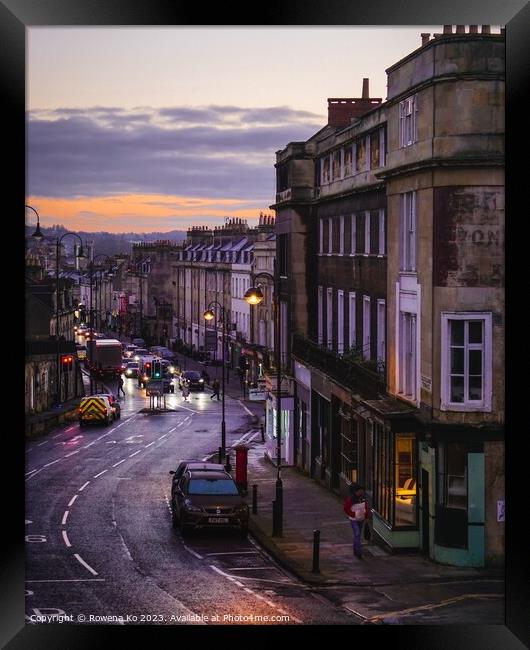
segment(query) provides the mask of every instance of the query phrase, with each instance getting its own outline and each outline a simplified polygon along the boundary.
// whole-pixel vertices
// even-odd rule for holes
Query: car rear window
[[[183,377],[186,379],[193,380],[197,380],[200,378],[200,374],[198,372],[194,371],[187,371],[183,373]]]
[[[188,494],[193,495],[238,495],[238,490],[234,481],[227,479],[190,479]]]

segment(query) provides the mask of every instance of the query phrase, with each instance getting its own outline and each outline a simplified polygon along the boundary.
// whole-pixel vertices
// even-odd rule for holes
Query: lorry
[[[116,339],[96,339],[93,341],[88,342],[88,367],[95,375],[102,376],[108,374],[119,376],[122,371],[122,346],[120,341]]]

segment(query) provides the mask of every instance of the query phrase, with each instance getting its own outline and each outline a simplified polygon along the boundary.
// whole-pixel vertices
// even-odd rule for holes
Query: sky
[[[443,26],[381,27],[101,27],[32,27],[27,30],[26,108],[27,112],[27,152],[26,203],[36,209],[43,227],[58,223],[72,230],[122,232],[180,231],[194,225],[221,225],[226,217],[242,217],[254,226],[260,213],[273,214],[269,207],[275,200],[275,153],[292,141],[306,140],[326,124],[328,98],[361,97],[363,77],[370,78],[370,97],[386,99],[386,69],[421,45],[421,32],[440,33]],[[27,209],[26,223],[33,223],[37,216]]]

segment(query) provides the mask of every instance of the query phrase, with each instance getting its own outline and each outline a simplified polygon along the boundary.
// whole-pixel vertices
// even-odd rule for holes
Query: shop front
[[[301,471],[310,474],[311,455],[311,371],[306,366],[295,360],[294,365],[295,384],[294,435],[294,463]]]
[[[282,464],[294,465],[294,401],[292,381],[288,378],[282,378],[281,403],[281,423],[280,452]],[[265,403],[265,455],[276,465],[278,456],[277,417],[276,376],[268,375],[266,381],[267,397]]]
[[[418,497],[418,450],[419,424],[413,416],[414,410],[402,405],[391,398],[377,400],[363,401],[363,405],[369,410],[364,415],[367,427],[367,438],[373,445],[373,469],[371,490],[366,491],[372,498],[374,532],[392,549],[411,548],[419,548],[420,544]]]

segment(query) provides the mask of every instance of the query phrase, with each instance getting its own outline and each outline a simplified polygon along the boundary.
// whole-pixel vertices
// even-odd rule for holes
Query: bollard
[[[276,500],[273,500],[272,503],[273,508],[273,512],[272,525],[273,523],[272,532],[272,537],[277,536],[278,532],[277,531],[277,519],[278,521],[277,513],[277,509]]]
[[[320,530],[316,529],[313,532],[314,537],[313,542],[313,562],[312,573],[319,573],[319,556],[320,534]]]
[[[257,486],[255,483],[252,487],[252,514],[256,515],[257,513]]]
[[[222,464],[223,460],[222,453],[222,447],[219,447],[218,450],[218,463],[221,464]]]
[[[229,473],[230,473],[232,469],[230,462],[230,456],[228,452],[226,453],[226,457],[225,470]]]
[[[260,427],[261,433],[261,441],[264,442],[265,442],[264,430],[264,426],[262,423]]]

